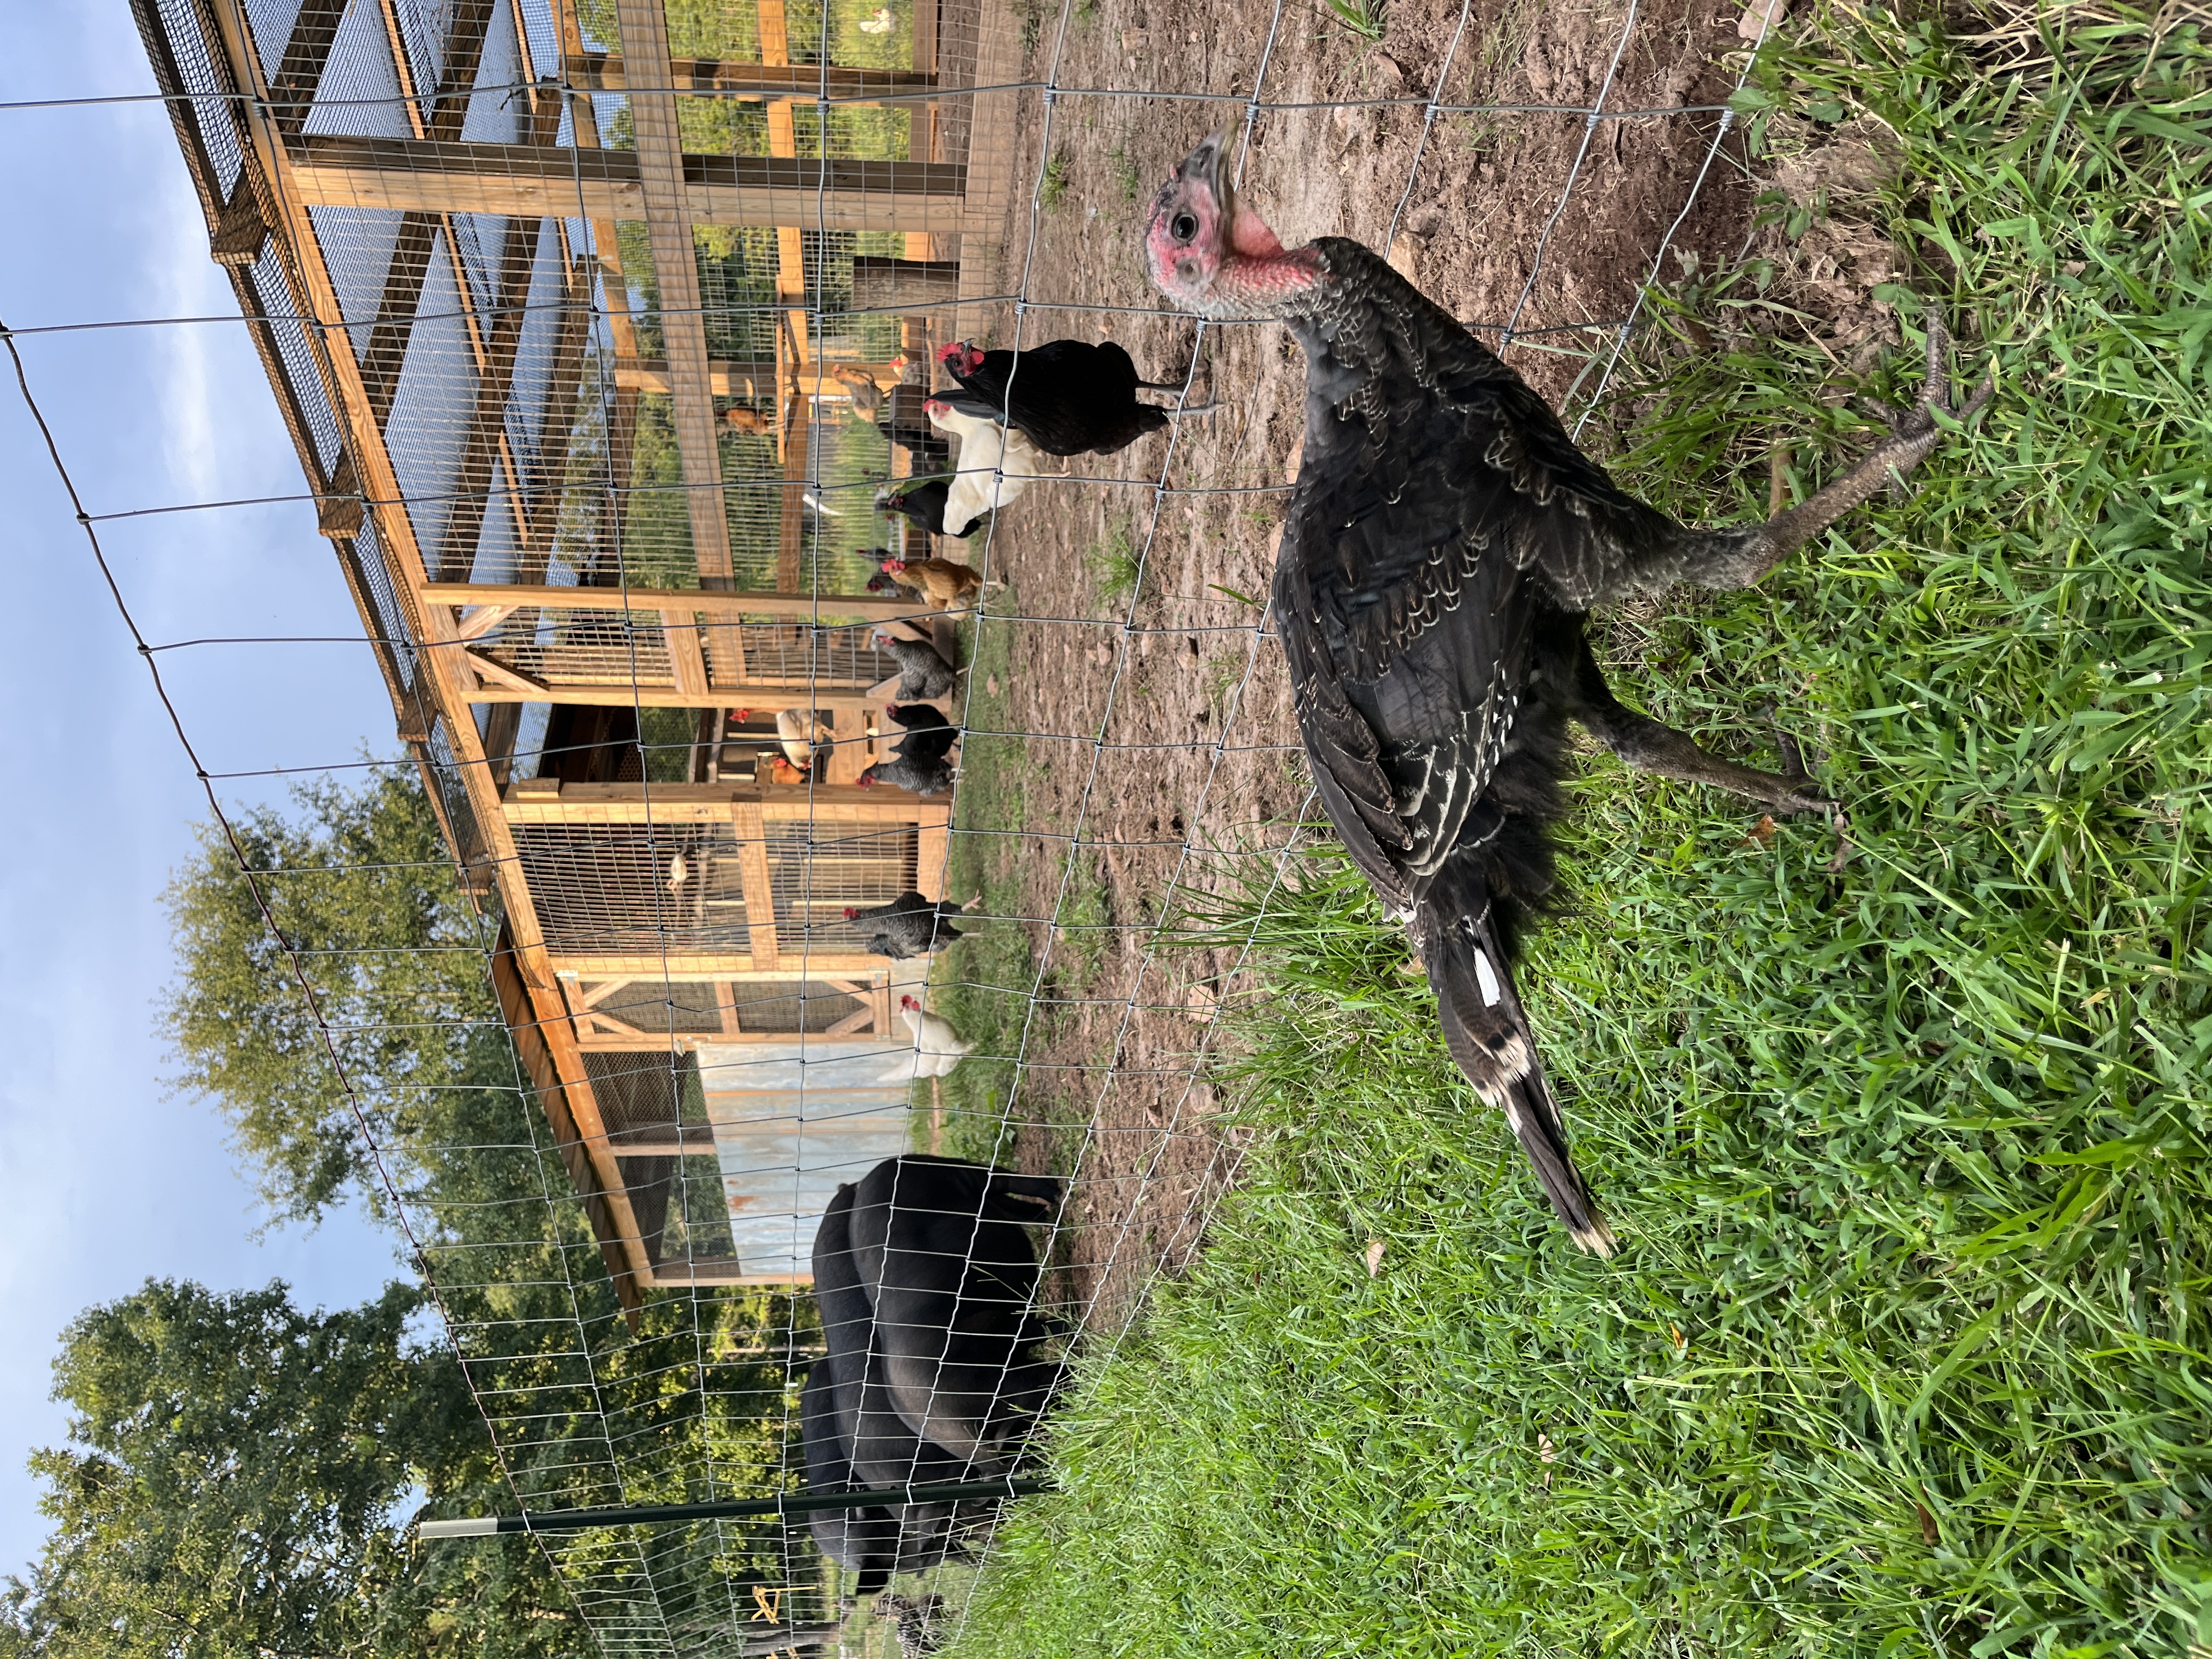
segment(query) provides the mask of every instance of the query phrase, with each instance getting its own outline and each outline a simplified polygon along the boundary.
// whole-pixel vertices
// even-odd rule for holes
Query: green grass
[[[1111,518],[1099,537],[1086,549],[1083,559],[1101,607],[1118,613],[1127,610],[1129,600],[1135,595],[1143,574],[1142,561],[1133,537],[1132,522],[1124,517]]]
[[[1358,39],[1371,42],[1379,41],[1382,37],[1387,19],[1386,0],[1322,0],[1323,15],[1327,20]]]
[[[1670,598],[1662,620],[1615,623],[1607,641],[1626,691],[1733,753],[1767,748],[1752,710],[1776,698],[1851,809],[1856,856],[1833,874],[1823,828],[1794,822],[1762,844],[1739,803],[1588,763],[1564,854],[1582,902],[1533,940],[1520,974],[1583,1159],[1623,1238],[1610,1264],[1572,1252],[1503,1129],[1449,1072],[1401,936],[1328,854],[1309,859],[1259,926],[1263,993],[1238,1012],[1237,1111],[1259,1137],[1197,1262],[1109,1356],[1090,1356],[1053,1447],[1060,1493],[1021,1505],[976,1588],[957,1656],[1461,1655],[2181,1656],[2212,1651],[2211,1327],[2212,960],[2203,916],[2212,810],[2212,513],[2207,51],[2197,30],[2100,7],[2053,47],[2061,70],[1992,73],[1926,23],[1826,11],[1763,67],[1745,109],[1877,115],[1905,141],[1903,176],[1873,207],[1913,270],[1892,297],[1915,332],[1922,299],[1953,319],[1964,361],[1996,361],[2004,389],[1977,432],[1938,451],[1910,502],[1862,512],[1749,595]],[[1810,394],[1833,367],[1752,270],[1672,296],[1708,347],[1677,355],[1656,336],[1629,392],[1642,417],[1616,471],[1670,511],[1711,520],[1763,511],[1766,449],[1788,436],[1807,484],[1829,476],[1874,428]],[[1239,937],[1258,887],[1192,927]],[[1909,345],[1869,388],[1894,399],[1917,378]]]
[[[1066,197],[1068,188],[1072,165],[1066,149],[1055,149],[1048,160],[1038,190],[1037,201],[1047,211],[1056,208]]]
[[[1108,155],[1114,166],[1114,174],[1120,198],[1124,205],[1134,205],[1144,193],[1144,181],[1134,161],[1128,153],[1127,146],[1125,142],[1115,146]]]

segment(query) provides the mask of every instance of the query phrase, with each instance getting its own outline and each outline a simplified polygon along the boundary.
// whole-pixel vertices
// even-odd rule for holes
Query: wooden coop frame
[[[593,49],[571,0],[131,0],[209,228],[210,256],[227,268],[416,763],[459,866],[504,914],[495,988],[626,1310],[653,1286],[748,1282],[738,1261],[658,1261],[623,1161],[688,1154],[705,1127],[612,1127],[592,1057],[792,1038],[745,1026],[740,987],[798,981],[851,1000],[830,1035],[891,1034],[891,977],[848,935],[817,939],[775,858],[799,842],[810,893],[825,850],[864,842],[878,875],[898,866],[927,896],[939,896],[951,808],[890,787],[854,788],[883,687],[856,651],[823,645],[837,626],[917,620],[906,601],[803,590],[810,399],[825,383],[806,238],[852,229],[902,235],[902,257],[855,259],[854,299],[899,308],[904,350],[920,354],[1000,283],[1020,48],[1006,20],[973,0],[914,0],[912,67],[890,70],[793,61],[782,0],[756,0],[759,62],[676,57],[661,0],[617,0],[620,54]],[[591,781],[517,775],[523,709],[724,708],[783,702],[817,709],[838,740],[823,782]],[[642,587],[553,580],[572,447],[595,422],[614,495],[630,487],[641,398],[666,398],[697,583]],[[562,916],[620,885],[576,880],[540,843],[621,854],[639,836],[699,837],[728,923],[702,919],[676,944],[602,943]],[[775,356],[714,356],[696,254],[698,227],[774,228]],[[721,440],[729,427],[775,440],[783,483],[771,581],[733,561]],[[802,156],[796,110],[810,106],[826,134],[830,104],[898,103],[913,110],[905,160]],[[614,990],[641,982],[716,987],[713,1031],[647,1030],[608,1011]],[[698,97],[764,105],[766,155],[685,153],[683,100]],[[467,394],[437,420],[407,404],[416,343],[436,329],[454,341]],[[623,268],[619,222],[641,223],[659,292],[658,347],[646,355]],[[574,642],[598,625],[627,657],[615,672]],[[599,100],[622,99],[631,147],[609,147]],[[890,362],[838,361],[836,368],[890,385]],[[520,550],[510,570],[482,569],[492,542]],[[718,410],[716,398],[765,398],[775,409]],[[433,452],[446,488],[426,490],[422,455]],[[472,264],[464,245],[501,251]]]

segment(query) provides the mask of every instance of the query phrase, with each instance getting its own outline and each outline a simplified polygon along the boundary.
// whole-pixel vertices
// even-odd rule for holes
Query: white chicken
[[[941,1078],[949,1074],[975,1045],[960,1038],[951,1024],[941,1016],[924,1011],[917,999],[909,994],[901,997],[901,1015],[915,1037],[915,1048],[882,1079],[887,1083],[903,1082],[920,1078]]]
[[[891,31],[894,22],[893,14],[889,7],[883,7],[859,22],[858,27],[861,33],[878,35],[888,34]]]
[[[777,712],[775,719],[779,741],[787,762],[799,771],[810,770],[817,759],[826,758],[832,748],[832,736],[828,726],[813,709],[789,708]]]
[[[1031,478],[1048,476],[1043,454],[1027,436],[983,417],[968,415],[936,398],[924,404],[932,425],[960,439],[957,474],[949,488],[943,514],[944,533],[957,537],[985,514],[1008,504],[1025,491]]]

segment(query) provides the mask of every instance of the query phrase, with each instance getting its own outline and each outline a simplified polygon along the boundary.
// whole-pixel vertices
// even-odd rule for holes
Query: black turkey
[[[1929,323],[1926,381],[1917,405],[1893,417],[1893,433],[1843,477],[1762,526],[1727,529],[1686,528],[1628,495],[1575,446],[1553,411],[1513,371],[1366,246],[1334,237],[1289,250],[1234,197],[1218,134],[1195,149],[1158,194],[1145,234],[1151,278],[1179,307],[1212,319],[1277,319],[1289,326],[1308,360],[1305,441],[1272,588],[1303,738],[1320,796],[1350,855],[1408,931],[1435,993],[1447,1047],[1483,1099],[1503,1112],[1577,1243],[1610,1255],[1613,1236],[1574,1163],[1509,968],[1515,933],[1553,892],[1548,825],[1559,816],[1565,721],[1577,720],[1632,767],[1739,792],[1779,812],[1836,812],[1784,745],[1786,775],[1765,775],[1705,753],[1691,738],[1619,703],[1605,684],[1585,637],[1584,614],[1593,605],[1686,581],[1741,587],[1926,456],[1941,437],[1936,415],[1964,421],[1989,400],[1989,380],[1953,411],[1940,325]]]

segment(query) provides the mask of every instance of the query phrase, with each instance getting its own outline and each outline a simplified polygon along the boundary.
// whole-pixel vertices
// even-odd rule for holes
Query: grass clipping
[[[1837,875],[1818,824],[1752,834],[1730,802],[1589,763],[1566,854],[1586,902],[1533,944],[1522,976],[1584,1166],[1623,1235],[1623,1259],[1606,1265],[1569,1248],[1503,1128],[1448,1073],[1425,995],[1360,884],[1326,867],[1215,927],[1255,928],[1269,996],[1242,1014],[1243,1115],[1264,1131],[1198,1262],[1120,1346],[1089,1361],[1054,1434],[1058,1494],[1018,1505],[981,1579],[954,1652],[981,1655],[1774,1654],[2184,1656],[2212,1646],[2212,1329],[2206,1133],[2212,1097],[2212,974],[2203,909],[2212,819],[2212,584],[2208,584],[2208,55],[2196,23],[2098,9],[2081,30],[1993,67],[1933,23],[1830,11],[1760,70],[1745,113],[1788,106],[1893,130],[1904,153],[1879,209],[1911,273],[1890,295],[1911,332],[1917,295],[1956,324],[1963,361],[1995,360],[2004,389],[1978,435],[1939,451],[1911,501],[1856,516],[1753,596],[1723,596],[1649,624],[1636,685],[1661,716],[1741,748],[1766,696],[1827,753],[1826,781],[1850,803],[1858,854]],[[1874,434],[1845,399],[1813,403],[1826,362],[1802,332],[1753,324],[1753,284],[1711,298],[1700,350],[1673,360],[1625,474],[1684,517],[1757,516],[1767,489],[1765,449],[1786,433],[1805,471],[1826,476]],[[1889,396],[1913,382],[1911,342],[1862,389]]]

